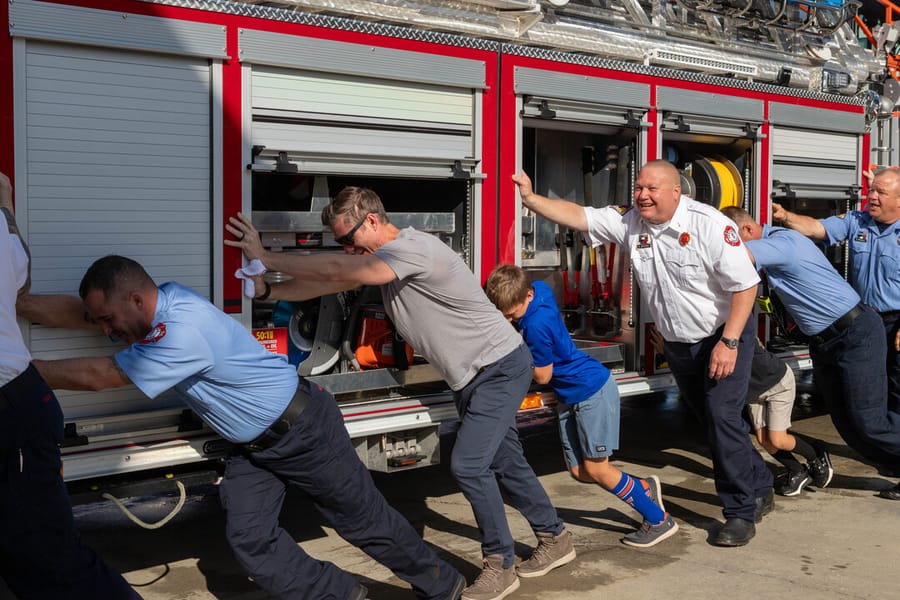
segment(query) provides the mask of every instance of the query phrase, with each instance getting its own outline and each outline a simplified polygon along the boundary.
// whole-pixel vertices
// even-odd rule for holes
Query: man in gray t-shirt
[[[290,274],[294,279],[257,289],[257,297],[297,301],[368,285],[380,287],[385,308],[400,334],[439,371],[455,393],[461,421],[451,459],[451,471],[471,505],[482,537],[483,569],[481,575],[461,594],[464,600],[487,600],[504,597],[519,586],[518,577],[537,577],[576,558],[571,537],[525,458],[515,424],[515,414],[532,381],[533,367],[531,355],[521,338],[487,298],[471,271],[455,253],[435,236],[409,228],[401,230],[389,222],[380,198],[371,189],[347,187],[322,211],[322,219],[348,253],[326,253],[309,256],[268,252],[261,245],[258,233],[247,218],[238,213],[225,228],[237,239],[224,241],[228,245],[241,248],[248,259],[260,259],[268,269]],[[505,514],[498,478],[503,485],[511,504],[528,520],[540,543],[530,558],[515,566],[514,543]]]

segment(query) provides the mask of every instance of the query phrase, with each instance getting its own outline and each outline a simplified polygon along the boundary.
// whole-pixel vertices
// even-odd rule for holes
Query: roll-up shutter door
[[[474,164],[473,117],[473,99],[471,91],[350,76],[296,71],[267,67],[254,67],[252,76],[253,144],[258,150],[256,165],[274,167],[279,156],[305,173],[442,177],[452,177],[455,166],[471,168]]]
[[[26,178],[24,221],[33,258],[32,289],[35,293],[75,293],[86,268],[98,257],[119,253],[141,262],[158,283],[174,279],[209,297],[211,286],[211,69],[209,60],[39,42],[25,40],[24,69],[15,73],[16,89],[24,91],[20,116]],[[103,393],[60,393],[67,420],[173,406],[174,400],[150,400],[132,387]],[[37,358],[109,355],[122,347],[97,336],[73,331],[34,327],[31,332],[31,350]],[[115,422],[107,423],[108,431],[84,432],[90,435],[114,434]]]
[[[858,183],[857,166],[859,147],[859,136],[853,134],[778,127],[771,128],[773,163],[773,194],[774,198],[797,197],[824,199],[850,199],[855,197]]]
[[[287,169],[312,174],[405,176],[435,178],[475,176],[479,157],[476,124],[478,89],[484,87],[484,62],[326,40],[319,40],[246,30],[241,35],[241,55],[244,63],[251,63],[251,85],[253,164],[255,170]],[[315,58],[321,54],[328,57],[324,62]],[[291,51],[285,59],[285,43]]]
[[[764,106],[761,100],[722,95],[722,94],[700,92],[678,88],[660,87],[657,92],[657,101],[659,110],[662,115],[662,131],[671,139],[675,138],[670,134],[698,134],[734,137],[755,138],[764,116]]]
[[[578,131],[585,131],[584,125],[596,125],[598,133],[605,131],[607,125],[615,128],[628,127],[639,128],[650,103],[650,85],[628,82],[614,81],[597,77],[555,72],[524,67],[515,67],[515,93],[522,97],[522,116],[530,127],[547,127],[555,129],[565,128],[565,123],[579,123]]]

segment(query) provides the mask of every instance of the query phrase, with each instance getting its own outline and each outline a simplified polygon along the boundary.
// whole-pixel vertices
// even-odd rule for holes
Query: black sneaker
[[[812,480],[812,484],[818,488],[825,488],[831,482],[834,472],[829,453],[824,448],[816,447],[817,458],[808,464],[808,470]]]
[[[805,465],[800,471],[794,472],[788,471],[778,476],[775,485],[775,490],[779,495],[786,496],[794,496],[799,494],[806,486],[812,482],[812,478]]]

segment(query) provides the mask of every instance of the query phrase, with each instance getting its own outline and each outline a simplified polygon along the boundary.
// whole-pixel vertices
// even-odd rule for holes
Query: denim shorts
[[[611,375],[608,380],[598,391],[588,398],[578,403],[557,405],[561,441],[567,465],[573,467],[582,464],[586,458],[604,458],[610,456],[619,447],[620,399],[617,384]]]

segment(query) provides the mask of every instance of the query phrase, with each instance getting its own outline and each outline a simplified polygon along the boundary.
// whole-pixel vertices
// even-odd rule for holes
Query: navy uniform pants
[[[509,528],[500,484],[506,492],[510,503],[525,517],[535,532],[563,533],[564,525],[524,455],[516,426],[516,413],[530,386],[533,374],[533,358],[524,343],[516,350],[482,370],[455,396],[461,420],[451,458],[451,472],[471,506],[482,537],[482,555],[503,555],[505,567],[511,566],[515,559],[513,538]]]
[[[717,381],[708,377],[708,369],[711,352],[721,338],[721,328],[712,336],[695,343],[665,342],[664,351],[671,370],[683,395],[692,399],[702,399],[713,462],[716,491],[724,506],[723,513],[726,518],[739,518],[754,521],[757,498],[765,496],[773,486],[773,476],[760,455],[752,445],[749,435],[750,428],[742,415],[745,404],[752,360],[756,344],[756,318],[750,317],[741,335],[733,374]]]
[[[900,413],[889,410],[888,395],[888,381],[884,362],[879,358],[887,354],[883,322],[873,310],[867,307],[847,328],[828,341],[811,343],[810,352],[814,367],[814,380],[819,393],[823,396],[836,429],[849,446],[872,461],[900,470]]]
[[[82,544],[74,523],[70,501],[61,474],[60,444],[63,440],[63,415],[56,397],[33,367],[29,368],[0,390],[0,521],[0,575],[19,600],[133,600],[141,598],[119,574],[112,570],[89,548]]]
[[[887,347],[887,363],[886,363],[888,382],[888,409],[894,412],[900,412],[900,352],[896,351],[895,341],[897,334],[900,329],[900,310],[882,313],[880,314],[885,328]]]
[[[237,559],[258,585],[277,598],[295,600],[346,600],[358,585],[355,578],[332,564],[311,558],[278,523],[287,484],[296,485],[309,495],[326,521],[342,538],[361,549],[411,585],[419,598],[434,599],[446,597],[458,579],[459,573],[427,546],[408,521],[388,504],[353,448],[337,405],[331,394],[313,385],[306,407],[287,433],[270,448],[229,458],[220,488],[221,501],[226,511],[226,534]]]

